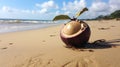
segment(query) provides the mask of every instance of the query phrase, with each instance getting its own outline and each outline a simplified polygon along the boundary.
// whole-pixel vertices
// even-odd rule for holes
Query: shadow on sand
[[[85,44],[85,46],[83,47],[74,47],[76,48],[72,47],[67,47],[65,48],[70,48],[74,49],[72,50],[77,49],[81,51],[86,51],[85,50],[85,49],[89,49],[88,51],[92,52],[94,51],[90,49],[101,49],[112,48],[117,48],[115,47],[120,46],[120,44],[114,44],[116,43],[120,43],[120,39],[115,39],[106,41],[105,39],[99,39],[101,40],[97,40],[93,42]],[[83,49],[84,49],[84,50],[83,50]]]
[[[120,46],[120,44],[114,44],[120,42],[120,39],[116,39],[107,41],[104,39],[99,39],[101,40],[97,40],[91,43],[85,44],[87,45],[83,48],[94,49],[99,49],[110,48],[118,46]]]

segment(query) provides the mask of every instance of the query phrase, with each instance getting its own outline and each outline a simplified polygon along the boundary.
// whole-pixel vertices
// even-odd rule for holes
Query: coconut
[[[85,43],[87,43],[89,39],[90,35],[91,32],[89,27],[88,24],[87,24],[84,22],[77,19],[80,15],[86,11],[87,11],[89,10],[85,7],[84,9],[83,7],[83,10],[75,14],[77,15],[71,19],[68,15],[62,15],[54,16],[56,17],[52,20],[54,21],[59,20],[63,20],[67,19],[68,20],[69,18],[70,22],[69,22],[64,25],[60,31],[60,36],[62,40],[67,46],[80,47],[86,46],[85,45]]]
[[[60,36],[62,40],[67,46],[80,47],[84,47],[86,43],[87,43],[90,37],[90,34],[91,32],[89,27],[85,22],[76,20],[75,21],[71,21],[62,27],[61,31],[60,32]]]

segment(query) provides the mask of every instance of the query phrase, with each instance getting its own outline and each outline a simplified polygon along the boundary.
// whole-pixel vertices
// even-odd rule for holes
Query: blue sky
[[[120,0],[0,0],[0,18],[4,18],[21,19],[32,19],[47,20],[51,20],[55,17],[54,16],[61,14],[65,14],[70,16],[70,17],[74,16],[75,13],[85,7],[86,7],[90,10],[87,12],[86,12],[79,17],[80,18],[84,19],[89,18],[89,19],[94,18],[97,16],[102,15],[107,15],[116,10],[119,10],[120,9],[119,5],[120,7]]]

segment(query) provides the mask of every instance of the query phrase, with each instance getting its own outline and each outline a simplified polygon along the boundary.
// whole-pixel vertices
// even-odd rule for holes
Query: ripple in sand
[[[3,50],[9,48],[7,47],[2,47],[4,48],[0,48]]]
[[[85,58],[80,58],[79,57],[75,58],[75,59],[64,64],[62,67],[97,67],[97,65],[96,61],[90,58],[84,57]]]
[[[46,42],[44,39],[42,42]]]
[[[13,45],[13,43],[9,43],[9,45]]]
[[[111,28],[109,28],[97,28],[100,30],[107,30]]]
[[[57,35],[55,35],[50,35],[50,37],[53,37]]]

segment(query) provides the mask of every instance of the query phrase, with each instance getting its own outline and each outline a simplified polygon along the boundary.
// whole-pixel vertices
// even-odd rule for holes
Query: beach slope
[[[59,36],[60,30],[62,26],[62,25],[46,28],[42,29],[26,31],[9,33],[4,34],[0,34],[0,67],[120,67],[120,63],[119,65],[120,59],[120,52],[119,54],[120,48],[120,21],[112,20],[104,21],[104,20],[102,21],[85,21],[87,22],[91,29],[91,36],[88,45],[87,44],[86,48],[78,48],[80,49],[70,48],[66,47],[64,43],[61,40]]]

